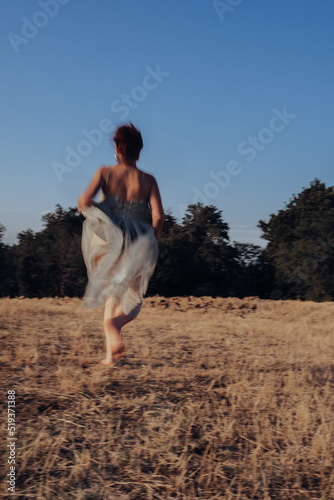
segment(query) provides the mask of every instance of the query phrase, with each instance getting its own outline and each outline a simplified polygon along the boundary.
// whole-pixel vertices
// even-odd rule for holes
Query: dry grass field
[[[93,311],[79,310],[80,299],[1,299],[1,364],[3,397],[1,426],[2,444],[1,494],[3,498],[38,499],[132,500],[175,499],[334,499],[334,426],[333,409],[334,363],[333,359],[334,303],[322,303],[291,301],[265,301],[254,298],[240,299],[200,298],[146,298],[141,315],[124,329],[126,355],[114,367],[106,367],[89,361],[102,358],[105,352],[102,325],[103,308]],[[15,389],[16,393],[16,493],[7,494],[6,475],[9,471],[7,440],[7,391]]]

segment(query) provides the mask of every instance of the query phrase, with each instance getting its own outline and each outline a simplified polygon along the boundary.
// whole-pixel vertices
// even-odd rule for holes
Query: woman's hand
[[[158,240],[163,227],[164,221],[164,212],[161,200],[159,189],[157,183],[155,179],[153,179],[153,183],[151,189],[149,202],[151,207],[152,217],[152,225],[154,230],[155,238]]]
[[[79,213],[82,214],[82,209],[86,208],[84,207],[96,206],[96,202],[92,199],[90,201],[89,199],[87,203],[83,203],[82,197],[80,197],[78,202],[78,206],[77,208]]]

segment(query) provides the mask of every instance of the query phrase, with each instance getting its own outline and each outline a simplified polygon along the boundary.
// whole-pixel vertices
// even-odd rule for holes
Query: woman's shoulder
[[[103,180],[106,182],[109,176],[110,176],[117,166],[118,165],[101,165],[97,170],[97,171],[100,175],[102,180]]]
[[[156,183],[156,181],[155,177],[151,174],[143,170],[140,170],[138,169],[142,174],[144,176],[145,182],[148,182],[150,184]]]

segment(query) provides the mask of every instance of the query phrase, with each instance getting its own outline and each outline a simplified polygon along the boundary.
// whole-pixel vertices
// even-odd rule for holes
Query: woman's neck
[[[136,161],[137,160],[131,160],[121,159],[120,161],[120,165],[122,165],[126,167],[128,167],[137,168]]]

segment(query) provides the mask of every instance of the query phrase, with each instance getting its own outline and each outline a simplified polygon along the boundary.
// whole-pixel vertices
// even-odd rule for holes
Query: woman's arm
[[[159,189],[156,181],[153,177],[153,183],[151,189],[149,202],[151,207],[152,215],[152,224],[154,232],[156,239],[159,237],[164,223],[164,212],[162,204]]]
[[[82,208],[93,205],[95,202],[94,203],[94,198],[96,194],[101,186],[102,176],[102,168],[104,167],[100,167],[96,172],[90,184],[86,190],[81,194],[78,200],[78,209],[79,213],[82,213]]]

